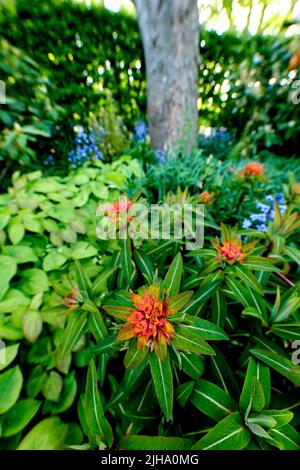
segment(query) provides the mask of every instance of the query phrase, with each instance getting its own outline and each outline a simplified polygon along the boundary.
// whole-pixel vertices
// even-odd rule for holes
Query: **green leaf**
[[[75,261],[75,272],[77,284],[80,291],[85,292],[89,297],[91,289],[91,285],[90,280],[85,271],[82,267],[80,263],[81,262]]]
[[[270,426],[278,428],[287,424],[292,420],[294,415],[291,411],[283,410],[263,410],[263,415],[259,415],[253,416],[253,420],[254,418],[256,422],[259,422],[259,417],[261,417],[261,424],[262,422],[262,417],[271,419],[275,420],[275,426]]]
[[[300,435],[291,425],[286,425],[279,428],[269,430],[269,434],[277,443],[280,450],[300,450]]]
[[[203,304],[211,297],[212,297],[222,282],[222,281],[223,280],[219,279],[215,281],[212,281],[209,285],[204,287],[200,287],[199,289],[189,303],[183,310],[183,312],[191,314],[192,313],[196,313],[199,308],[201,304]]]
[[[43,323],[41,315],[38,311],[30,310],[23,315],[22,322],[22,326],[25,338],[30,342],[33,343],[37,340],[42,331]]]
[[[246,268],[257,271],[278,272],[280,272],[280,270],[272,264],[276,261],[269,258],[268,259],[260,256],[248,256],[243,262],[243,266]]]
[[[169,309],[173,314],[181,311],[188,303],[193,294],[193,291],[188,291],[181,293],[171,297],[169,299],[168,306],[169,304]]]
[[[18,264],[22,264],[32,262],[36,262],[39,260],[38,259],[33,250],[33,249],[28,246],[25,246],[19,245],[17,246],[5,246],[1,249],[3,249],[3,253],[13,258],[16,263]],[[1,260],[0,258],[0,262],[1,264]]]
[[[15,218],[10,221],[8,229],[8,234],[9,238],[13,245],[16,245],[20,243],[20,242],[23,238],[25,234],[25,229],[22,223],[19,218]]]
[[[263,391],[264,405],[268,408],[270,401],[270,372],[268,367],[251,357],[250,356],[248,364],[247,371],[243,387],[240,399],[240,406],[241,410],[246,411],[250,403],[253,399],[252,395],[253,389],[253,378],[255,377],[260,383]],[[255,408],[253,403],[252,409],[256,411],[261,411]]]
[[[17,401],[19,397],[23,383],[23,379],[21,371],[18,365],[0,374],[0,414],[7,412]]]
[[[147,355],[147,348],[143,348],[139,350],[137,347],[137,343],[136,341],[132,341],[125,355],[124,362],[124,366],[128,369],[130,370],[135,368],[138,367]]]
[[[53,401],[57,401],[61,393],[63,386],[62,376],[55,371],[51,371],[49,375],[43,385],[42,389],[44,397],[48,400]]]
[[[92,286],[92,295],[97,295],[105,291],[106,289],[106,285],[108,280],[116,270],[117,266],[110,268],[101,272],[97,277]]]
[[[250,351],[255,357],[261,361],[266,364],[279,373],[298,386],[300,385],[300,366],[292,364],[292,361],[287,358],[276,353],[255,348]]]
[[[180,355],[182,364],[182,370],[190,377],[194,379],[198,379],[204,372],[204,360],[202,356],[199,356],[195,354],[189,354],[181,352],[180,351]]]
[[[150,283],[154,282],[155,275],[153,266],[150,260],[145,254],[135,250],[133,254],[135,262],[137,266],[140,271],[149,282]]]
[[[201,318],[195,317],[186,314],[184,319],[185,323],[184,327],[195,333],[200,335],[203,339],[208,340],[230,340],[226,334],[222,329],[210,322]]]
[[[131,245],[131,240],[128,236],[126,239],[121,239],[120,241],[121,249],[121,253],[120,260],[124,275],[128,285],[130,285],[131,279],[133,272],[134,269],[132,260]]]
[[[97,342],[99,342],[103,340],[107,335],[108,337],[108,331],[104,322],[102,316],[99,311],[98,313],[94,313],[88,316],[88,326],[94,337]]]
[[[39,409],[41,402],[30,398],[18,401],[8,412],[4,414],[2,420],[2,424],[3,428],[2,437],[7,438],[20,432],[26,427],[36,414]]]
[[[64,332],[61,343],[57,350],[56,359],[56,365],[58,369],[62,372],[66,373],[64,362],[65,358],[69,355],[76,344],[79,340],[85,333],[88,327],[87,320],[87,316],[86,312],[81,312],[73,311],[69,317],[67,326]]]
[[[259,294],[264,295],[264,294],[263,290],[258,281],[257,278],[242,265],[240,264],[236,264],[231,267],[231,268],[236,275],[243,281],[252,289],[259,293]]]
[[[206,354],[210,355],[210,354],[214,355],[215,353],[214,351],[198,333],[194,333],[184,326],[178,326],[176,329],[175,337],[171,339],[171,344],[177,349],[198,354]]]
[[[98,443],[104,442],[111,446],[113,442],[113,435],[112,430],[104,414],[97,385],[97,373],[94,361],[92,359],[89,364],[87,376],[86,386],[84,407],[86,420],[91,437],[96,439]]]
[[[94,347],[93,346],[92,352],[95,354],[101,354],[107,352],[115,351],[120,349],[120,343],[116,342],[115,335],[114,333],[113,335],[107,336]]]
[[[176,402],[180,405],[178,406],[184,407],[187,401],[190,397],[193,391],[195,385],[194,381],[189,381],[180,385],[177,389],[175,395]]]
[[[15,345],[8,346],[3,349],[4,350],[0,349],[0,372],[13,362],[17,355],[20,344],[13,344]],[[2,354],[3,356],[3,361],[2,358]]]
[[[164,362],[163,362],[157,357],[155,353],[151,353],[150,356],[150,363],[151,373],[156,393],[157,398],[161,408],[167,420],[168,421],[172,420],[173,400],[173,380],[171,367],[169,357],[166,358]]]
[[[79,241],[73,245],[73,249],[71,255],[74,260],[90,258],[91,257],[97,256],[97,249],[92,245],[88,242],[83,241]]]
[[[49,402],[51,401],[46,402],[43,408],[43,412],[47,412],[49,411],[54,414],[62,413],[70,408],[73,404],[76,397],[77,389],[77,383],[75,374],[75,370],[72,373],[66,376],[63,382],[63,388],[58,400],[55,402]]]
[[[22,290],[26,295],[30,296],[46,291],[49,287],[47,274],[43,271],[39,269],[34,268],[32,269],[28,269],[22,272],[22,280],[20,284]]]
[[[208,416],[217,421],[221,420],[228,415],[237,410],[237,406],[233,399],[220,388],[214,384],[205,380],[200,379],[196,382],[193,393],[191,397],[191,401],[195,407]]]
[[[66,439],[68,430],[68,426],[61,421],[58,417],[51,417],[45,419],[40,422],[26,435],[18,446],[18,450],[52,450],[59,449],[62,445]]]
[[[1,255],[0,256],[0,263],[1,281],[2,283],[4,279],[7,284],[14,277],[17,271],[17,264],[15,259],[9,256]]]
[[[227,313],[227,305],[225,297],[221,289],[217,289],[212,298],[212,320],[215,324],[221,328],[223,328],[225,324]]]
[[[49,271],[58,270],[67,260],[67,258],[56,250],[53,250],[44,258],[43,263],[43,267],[44,271],[49,272]]]
[[[192,447],[193,450],[240,450],[245,448],[250,441],[251,435],[248,429],[246,429],[241,416],[238,412],[234,412],[221,421],[207,434]]]
[[[164,280],[162,284],[162,289],[167,291],[169,296],[171,297],[178,294],[180,286],[181,278],[183,270],[183,262],[182,257],[180,251],[175,257],[172,262],[169,268]]]
[[[176,451],[187,450],[191,449],[193,442],[191,439],[185,438],[176,437],[154,436],[133,435],[131,436],[126,436],[121,438],[119,445],[119,449],[134,450],[165,450]]]

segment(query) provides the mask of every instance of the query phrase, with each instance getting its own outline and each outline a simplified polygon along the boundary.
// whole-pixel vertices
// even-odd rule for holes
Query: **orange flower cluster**
[[[239,176],[243,177],[247,177],[260,176],[264,174],[264,169],[262,164],[258,162],[250,162],[250,163],[246,165],[242,171],[240,171]]]
[[[233,264],[235,262],[240,262],[244,260],[246,254],[242,251],[242,244],[238,238],[236,237],[229,241],[223,241],[221,246],[217,244],[214,245],[218,252],[220,256],[216,258],[218,262],[222,261],[224,258],[229,264]]]
[[[107,210],[107,214],[112,222],[116,222],[119,221],[120,216],[123,216],[127,214],[133,203],[133,201],[126,199],[122,199],[119,201],[115,201]],[[128,216],[127,217],[127,221],[132,221],[132,217]]]
[[[152,351],[159,346],[165,349],[167,344],[170,344],[170,339],[175,336],[175,331],[172,325],[166,318],[173,313],[169,310],[167,299],[158,299],[160,287],[153,285],[143,291],[142,295],[131,293],[131,298],[135,308],[130,310],[130,313],[127,318],[127,323],[121,329],[116,338],[117,341],[126,340],[136,337],[138,350],[147,347]]]
[[[206,191],[202,191],[204,192],[200,193],[198,197],[200,198],[202,203],[205,204],[207,204],[212,201],[212,195]]]

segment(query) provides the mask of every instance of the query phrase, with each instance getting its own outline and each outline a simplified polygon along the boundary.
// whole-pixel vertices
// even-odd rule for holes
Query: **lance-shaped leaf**
[[[108,305],[102,307],[108,314],[120,319],[125,320],[126,320],[131,311],[133,307],[120,306],[116,305],[117,306],[112,305]]]
[[[169,308],[169,310],[173,312],[171,313],[176,313],[181,311],[188,303],[193,294],[193,291],[187,291],[182,293],[174,295],[175,296],[170,297],[168,302]]]
[[[220,288],[218,289],[217,289],[212,297],[212,319],[215,324],[221,328],[223,328],[225,324],[227,313],[227,305],[225,297],[223,293]]]
[[[276,442],[280,450],[300,450],[300,435],[293,427],[289,425],[285,425],[277,429],[277,428],[269,430],[269,434]]]
[[[87,312],[80,312],[76,311],[71,313],[69,317],[67,326],[64,332],[60,345],[57,350],[56,357],[56,362],[57,368],[63,372],[66,372],[64,366],[63,366],[66,356],[70,354],[72,350],[81,337],[86,333],[88,327],[87,316]]]
[[[270,400],[270,374],[269,367],[268,367],[251,357],[250,356],[248,364],[247,371],[243,387],[240,399],[240,406],[241,410],[246,411],[250,403],[252,404],[251,409],[255,411],[260,411],[259,402],[259,385],[256,385],[256,389],[253,391],[253,380],[254,376],[260,383],[262,389],[263,399],[263,406],[268,407]]]
[[[205,380],[199,379],[195,385],[193,393],[191,397],[191,401],[195,407],[208,416],[217,421],[221,420],[228,415],[237,410],[237,405],[231,397],[220,388],[214,384]]]
[[[135,250],[133,254],[133,255],[136,265],[140,271],[148,281],[150,283],[154,282],[155,274],[153,266],[150,260],[147,256],[146,254],[142,253],[139,251]]]
[[[91,290],[91,284],[90,280],[85,271],[82,267],[79,261],[75,260],[75,272],[77,284],[80,291],[84,292],[89,296],[90,296]]]
[[[181,367],[184,372],[190,377],[194,379],[198,379],[204,372],[204,360],[202,356],[199,356],[195,354],[189,354],[182,352],[180,352],[181,363]]]
[[[146,356],[148,351],[147,352],[147,348],[138,349],[137,346],[137,341],[132,341],[125,355],[124,360],[124,364],[127,369],[133,369],[139,366]]]
[[[197,311],[202,303],[203,304],[211,297],[212,297],[222,282],[222,279],[217,279],[216,281],[212,281],[209,285],[203,287],[201,286],[190,301],[188,305],[182,311],[189,314],[193,313],[197,312]]]
[[[203,339],[208,340],[230,340],[226,334],[222,329],[210,322],[201,318],[189,315],[186,314],[184,319],[185,323],[184,327],[195,333],[200,335]]]
[[[118,266],[114,266],[114,267],[106,269],[99,274],[98,275],[92,286],[92,295],[97,295],[101,293],[106,290],[106,288],[107,282],[116,270]]]
[[[287,358],[276,353],[260,349],[251,349],[251,353],[258,359],[269,366],[280,374],[282,375],[295,384],[295,385],[300,386],[300,366],[293,364],[291,360]]]
[[[172,419],[173,405],[173,379],[169,356],[163,363],[153,352],[150,356],[150,363],[151,373],[152,377],[157,398],[161,408],[168,422]]]
[[[237,264],[232,266],[232,271],[243,281],[252,289],[259,293],[259,294],[264,295],[264,293],[256,277],[247,269],[242,265],[241,264]]]
[[[104,442],[110,447],[113,442],[113,435],[111,427],[104,414],[99,394],[97,383],[97,373],[94,361],[92,359],[89,364],[87,376],[85,396],[84,407],[86,421],[89,431],[89,435],[99,443]]]
[[[193,450],[240,450],[245,448],[250,441],[251,437],[250,431],[245,426],[242,418],[239,412],[234,412],[222,420],[207,434],[192,447]]]
[[[107,336],[102,340],[94,347],[92,348],[92,352],[95,354],[100,354],[108,352],[116,351],[120,349],[120,343],[116,342],[115,335],[111,335]]]
[[[175,398],[178,404],[182,407],[184,407],[187,401],[190,397],[193,391],[194,385],[195,385],[194,381],[189,381],[180,385],[177,389],[175,393]]]
[[[181,278],[183,270],[183,263],[181,253],[179,252],[174,259],[171,264],[168,271],[162,284],[162,289],[167,291],[169,296],[171,297],[177,294],[178,294],[180,286]]]
[[[185,325],[180,325],[176,329],[175,337],[171,340],[171,344],[176,348],[180,350],[198,354],[203,354],[214,355],[215,353],[211,347],[199,334],[189,330]]]
[[[132,258],[131,244],[131,240],[128,235],[126,239],[122,239],[120,240],[121,252],[120,260],[125,279],[126,279],[128,285],[130,285],[134,269]]]
[[[284,324],[284,323],[272,326],[271,331],[276,335],[282,338],[284,338],[290,340],[300,340],[300,322],[294,323],[290,323]]]
[[[88,325],[89,329],[92,333],[96,341],[99,342],[103,340],[107,335],[108,337],[108,331],[105,324],[102,316],[99,311],[96,313],[94,313],[88,316]]]
[[[257,271],[278,272],[281,270],[276,267],[275,267],[273,263],[277,261],[275,260],[258,256],[247,256],[247,258],[243,261],[243,265],[245,268]]]

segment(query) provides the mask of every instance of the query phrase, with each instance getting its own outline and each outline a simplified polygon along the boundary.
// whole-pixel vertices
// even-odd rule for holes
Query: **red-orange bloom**
[[[114,202],[107,210],[107,214],[110,218],[112,222],[118,221],[120,217],[125,215],[128,214],[129,210],[131,207],[133,203],[133,201],[126,199],[122,199],[119,201],[114,201]],[[133,217],[127,216],[127,221],[131,221]]]
[[[64,304],[69,310],[73,310],[80,306],[80,302],[82,301],[82,297],[79,291],[76,287],[72,287],[71,291],[70,291],[69,295],[64,298]]]
[[[204,192],[200,193],[198,197],[201,198],[201,202],[204,204],[206,204],[210,202],[211,200],[212,202],[212,195],[206,191],[202,191]]]
[[[230,241],[224,241],[221,246],[217,245],[217,252],[218,250],[220,256],[217,259],[217,261],[222,261],[222,259],[225,259],[229,264],[233,264],[235,262],[240,262],[244,260],[246,254],[242,251],[242,245],[235,240],[234,239]]]
[[[170,339],[175,336],[175,331],[172,325],[166,318],[172,314],[170,310],[166,299],[159,300],[159,286],[153,285],[143,291],[142,295],[131,293],[131,298],[135,308],[130,309],[130,313],[127,318],[127,323],[121,329],[116,338],[117,341],[129,339],[135,337],[137,338],[137,346],[139,350],[147,346],[151,351],[160,347],[166,350],[166,345],[170,343]]]
[[[239,174],[239,176],[246,177],[259,176],[264,174],[264,169],[262,164],[258,162],[249,162]]]

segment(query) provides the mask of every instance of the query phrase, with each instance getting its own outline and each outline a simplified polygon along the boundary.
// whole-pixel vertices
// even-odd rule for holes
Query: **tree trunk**
[[[196,145],[198,132],[198,109],[197,105],[198,93],[199,27],[197,0],[135,0],[140,28],[143,41],[146,65],[148,121],[151,144],[154,149],[178,148],[187,151]]]

